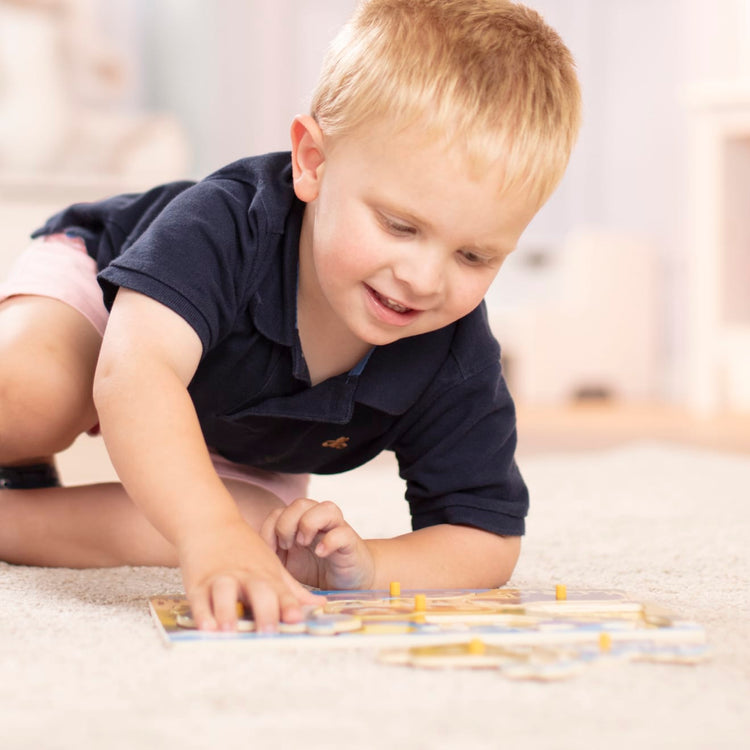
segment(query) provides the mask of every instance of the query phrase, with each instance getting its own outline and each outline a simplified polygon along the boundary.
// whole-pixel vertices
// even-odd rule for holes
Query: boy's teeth
[[[387,306],[395,311],[402,313],[407,311],[410,309],[403,306],[393,300],[389,298],[382,298]]]
[[[397,312],[402,313],[408,312],[412,309],[404,306],[392,299],[384,296],[373,289],[373,292],[380,302],[387,307]]]

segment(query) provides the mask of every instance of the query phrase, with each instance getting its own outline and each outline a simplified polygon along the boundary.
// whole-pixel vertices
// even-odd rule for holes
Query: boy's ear
[[[292,162],[294,191],[298,198],[305,202],[310,202],[316,199],[319,191],[325,157],[323,149],[323,134],[316,121],[310,115],[300,115],[295,117],[291,126]]]

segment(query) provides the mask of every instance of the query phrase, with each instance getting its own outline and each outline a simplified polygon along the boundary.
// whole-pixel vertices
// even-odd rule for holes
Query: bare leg
[[[178,562],[174,547],[157,531],[127,495],[122,485],[114,483],[31,490],[0,490],[0,560],[16,564],[75,568],[123,566],[176,566]],[[225,484],[236,500],[245,519],[257,530],[270,511],[283,503],[267,490],[234,480],[225,480]]]
[[[17,465],[37,463],[68,447],[80,433],[92,427],[97,421],[92,395],[93,376],[102,339],[95,328],[78,312],[64,303],[52,299],[33,296],[17,296],[0,303],[0,465]]]

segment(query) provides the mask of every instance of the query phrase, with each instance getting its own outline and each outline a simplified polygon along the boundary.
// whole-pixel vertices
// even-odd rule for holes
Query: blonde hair
[[[534,10],[508,0],[362,0],[354,15],[330,45],[310,110],[326,136],[347,135],[378,117],[390,121],[393,127],[424,126],[427,137],[440,137],[463,146],[474,170],[500,160],[504,168],[504,182],[500,189],[525,189],[542,204],[554,189],[565,171],[580,125],[580,93],[573,57],[558,35]]]

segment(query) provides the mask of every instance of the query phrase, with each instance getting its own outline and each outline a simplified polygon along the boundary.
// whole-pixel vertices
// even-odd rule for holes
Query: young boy
[[[331,46],[310,114],[294,118],[290,152],[241,160],[197,183],[173,183],[144,193],[73,206],[47,221],[0,292],[0,480],[0,559],[14,563],[59,566],[180,565],[195,618],[202,629],[234,629],[238,599],[251,606],[261,631],[299,620],[316,597],[302,584],[324,588],[379,588],[396,578],[409,587],[490,587],[506,582],[517,560],[529,498],[515,463],[514,409],[500,372],[498,346],[488,330],[483,296],[524,229],[562,177],[579,125],[579,91],[570,52],[534,11],[504,0],[368,0]],[[305,498],[306,474],[343,472],[387,449],[397,453],[415,530],[394,539],[361,539],[334,504]],[[121,484],[57,488],[51,457],[99,424]]]

